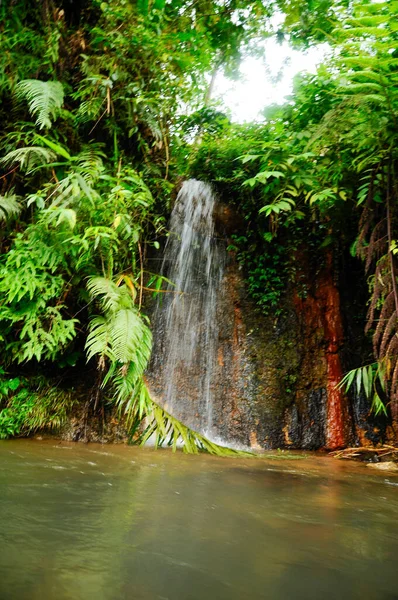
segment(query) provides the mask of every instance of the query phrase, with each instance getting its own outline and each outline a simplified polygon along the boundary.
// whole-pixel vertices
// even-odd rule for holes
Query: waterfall
[[[172,414],[193,428],[211,437],[213,424],[214,378],[218,344],[217,305],[223,286],[223,276],[226,258],[225,243],[216,237],[214,227],[215,196],[209,184],[192,179],[184,183],[178,195],[170,222],[170,231],[164,254],[162,273],[169,280],[164,293],[160,294],[154,317],[154,345],[151,372],[152,387],[164,407]]]

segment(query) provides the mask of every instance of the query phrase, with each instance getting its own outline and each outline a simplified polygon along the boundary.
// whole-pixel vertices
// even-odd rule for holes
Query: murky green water
[[[236,460],[174,455],[170,452],[118,447],[18,440],[0,443],[0,600],[125,600],[274,600],[323,600],[334,599],[389,600],[398,599],[398,476],[371,472],[365,467],[322,458],[303,460]]]

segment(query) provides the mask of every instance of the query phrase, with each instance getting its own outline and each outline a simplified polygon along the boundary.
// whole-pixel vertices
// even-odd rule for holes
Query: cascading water
[[[184,183],[179,193],[171,217],[169,238],[165,250],[162,273],[169,281],[165,293],[161,294],[154,317],[154,347],[151,368],[152,389],[163,405],[169,412],[193,428],[212,437],[214,381],[218,342],[217,306],[223,285],[223,276],[226,257],[225,244],[215,236],[213,215],[215,206],[215,196],[208,184],[192,179]]]

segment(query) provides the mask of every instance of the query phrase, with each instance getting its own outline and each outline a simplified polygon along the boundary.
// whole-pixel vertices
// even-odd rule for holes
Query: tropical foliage
[[[397,183],[398,53],[397,2],[350,1],[332,2],[214,0],[176,1],[85,0],[77,3],[12,1],[0,4],[0,116],[2,127],[0,142],[0,342],[3,361],[0,436],[16,435],[61,423],[71,403],[53,392],[48,374],[88,373],[86,384],[96,388],[95,404],[111,402],[125,417],[134,438],[182,446],[188,451],[224,452],[162,410],[150,397],[143,378],[151,350],[151,335],[144,309],[146,293],[161,291],[162,277],[146,271],[146,257],[159,251],[177,178],[188,174],[211,180],[234,205],[244,222],[230,244],[244,268],[248,289],[262,311],[277,315],[283,311],[283,296],[289,284],[305,297],[307,284],[301,280],[295,259],[304,246],[320,264],[329,253],[340,254],[347,248],[363,260],[370,297],[366,329],[373,341],[373,356],[364,357],[366,366],[347,376],[342,383],[364,390],[378,412],[398,400]],[[315,75],[297,76],[293,93],[285,105],[266,108],[262,124],[236,125],[210,100],[212,83],[219,69],[234,77],[243,53],[259,53],[259,40],[272,32],[270,19],[278,10],[285,13],[276,35],[302,47],[327,41],[330,57]],[[47,382],[48,402],[31,373],[39,371]]]

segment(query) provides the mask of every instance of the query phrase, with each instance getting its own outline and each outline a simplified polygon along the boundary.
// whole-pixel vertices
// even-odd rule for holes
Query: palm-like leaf
[[[166,411],[153,400],[150,395],[146,386],[143,382],[139,392],[138,415],[145,413],[146,416],[147,426],[142,434],[137,437],[137,441],[142,445],[152,439],[156,447],[164,445],[171,446],[174,452],[180,446],[185,453],[197,454],[200,451],[205,451],[211,454],[221,456],[253,456],[252,453],[233,449],[216,444],[201,434],[193,430],[185,425]],[[134,410],[137,411],[137,405]]]
[[[61,83],[57,81],[48,81],[46,82],[34,79],[27,79],[18,83],[15,90],[16,97],[20,99],[27,99],[29,105],[29,109],[32,115],[36,117],[36,124],[42,129],[51,127],[51,118],[54,119],[58,116],[58,111],[62,108],[64,97],[63,87]]]
[[[383,413],[387,416],[387,408],[383,401],[380,397],[378,387],[384,392],[386,388],[386,371],[384,362],[382,361],[354,369],[346,373],[338,385],[338,388],[344,388],[348,391],[355,383],[357,395],[363,391],[367,399],[371,400],[372,404],[372,409],[376,415]]]

